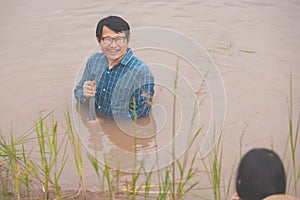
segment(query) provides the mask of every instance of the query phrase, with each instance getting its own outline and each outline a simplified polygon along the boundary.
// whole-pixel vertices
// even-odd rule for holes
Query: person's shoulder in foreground
[[[299,200],[299,198],[285,194],[280,194],[278,195],[272,195],[265,198],[262,200]]]

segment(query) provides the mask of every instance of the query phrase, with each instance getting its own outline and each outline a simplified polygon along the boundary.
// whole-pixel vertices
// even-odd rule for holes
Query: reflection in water
[[[132,120],[123,120],[115,121],[112,116],[98,116],[96,121],[89,121],[89,111],[88,106],[80,105],[80,110],[73,112],[76,127],[82,141],[89,153],[96,156],[99,162],[106,165],[109,161],[110,168],[119,169],[124,172],[131,171],[137,167],[141,167],[146,171],[158,170],[172,164],[174,158],[180,158],[188,147],[198,126],[199,118],[197,110],[188,114],[195,117],[190,120],[182,115],[183,109],[188,110],[187,106],[191,105],[180,104],[178,94],[175,99],[171,89],[167,89],[160,85],[156,85],[156,94],[153,99],[154,104],[150,117],[140,118],[134,124]],[[177,149],[173,152],[173,147]]]
[[[122,122],[122,127],[126,126],[126,132],[110,117],[101,116],[97,120],[97,125],[100,125],[102,131],[104,135],[108,137],[111,142],[117,147],[126,151],[130,152],[134,152],[136,145],[137,149],[135,150],[140,151],[144,150],[147,148],[151,147],[151,143],[153,140],[153,136],[155,132],[155,125],[150,117],[140,118],[136,121],[138,126],[133,126],[131,122],[126,120]],[[151,137],[145,138],[147,137],[140,138],[138,134],[142,134],[142,131],[145,131],[145,126],[149,130],[145,133],[150,135]],[[95,134],[102,135],[97,132],[91,132],[90,138]],[[87,122],[87,124],[93,124],[94,127],[96,123],[91,122]],[[136,134],[136,138],[135,138],[130,134]]]
[[[105,155],[105,157],[109,159],[110,164],[113,168],[121,165],[120,164],[123,160],[122,168],[127,167],[125,168],[131,167],[136,158],[135,159],[136,153],[146,153],[155,149],[156,128],[156,124],[152,116],[141,118],[138,119],[136,123],[132,123],[132,120],[125,120],[116,122],[112,116],[97,116],[97,120],[89,120],[89,111],[88,107],[84,105],[80,107],[80,114],[82,123],[87,129],[87,147],[90,153],[94,153],[98,155],[99,161],[101,161],[101,157]],[[126,156],[124,158],[124,151]]]

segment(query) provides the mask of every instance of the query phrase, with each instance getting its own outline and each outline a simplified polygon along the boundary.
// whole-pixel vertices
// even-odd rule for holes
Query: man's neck
[[[126,54],[123,55],[118,58],[114,60],[109,60],[108,63],[108,68],[111,69],[121,61],[125,55]]]

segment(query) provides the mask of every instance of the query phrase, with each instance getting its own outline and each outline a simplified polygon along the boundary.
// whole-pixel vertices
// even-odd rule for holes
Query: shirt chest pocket
[[[111,97],[111,101],[115,103],[119,103],[123,102],[124,104],[124,102],[129,103],[130,100],[134,92],[134,89],[133,88],[121,87],[115,87],[112,93]]]

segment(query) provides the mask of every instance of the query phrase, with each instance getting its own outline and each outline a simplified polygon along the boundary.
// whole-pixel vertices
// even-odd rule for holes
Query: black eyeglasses
[[[114,40],[116,44],[119,45],[123,45],[125,42],[126,37],[124,36],[119,36],[114,38],[110,37],[102,37],[101,40],[102,40],[104,45],[110,45]]]

